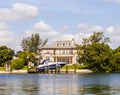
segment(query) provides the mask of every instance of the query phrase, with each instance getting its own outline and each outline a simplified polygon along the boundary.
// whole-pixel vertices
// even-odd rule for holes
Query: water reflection
[[[99,95],[97,94],[102,95],[112,95],[108,92],[110,91],[110,87],[109,86],[105,86],[93,85],[94,86],[89,86],[83,87],[85,88],[81,91],[78,92],[82,93],[81,92],[84,94],[92,94]]]
[[[83,84],[83,88],[82,89],[80,85],[78,92],[81,94],[79,95],[90,95],[88,94],[93,95],[120,95],[120,82],[119,84],[120,78],[120,74],[99,74],[95,73],[97,74],[91,74],[82,76],[84,77],[83,80],[78,79],[79,83],[79,84]]]
[[[83,74],[47,74],[23,74],[19,75],[15,74],[1,74],[0,77],[0,95],[119,95],[120,93],[120,84],[119,82],[120,78],[120,74]]]

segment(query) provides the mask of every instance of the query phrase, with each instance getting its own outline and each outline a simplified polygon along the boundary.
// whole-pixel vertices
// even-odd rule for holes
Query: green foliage
[[[68,65],[68,69],[74,69],[74,66],[72,65]],[[66,65],[61,68],[62,69],[66,69]]]
[[[0,67],[0,71],[6,70],[5,69],[5,67]]]
[[[35,63],[37,59],[36,58],[36,54],[35,53],[21,52],[18,54],[18,59],[13,60],[11,65],[12,69],[18,70],[19,69],[25,69],[26,71],[28,64],[29,61],[33,63]]]
[[[29,53],[27,52],[20,52],[18,55],[18,59],[13,60],[11,65],[12,69],[18,70],[19,69],[23,69],[27,70],[27,68],[26,68],[28,64],[29,58],[28,60]]]
[[[33,70],[35,70],[35,67],[31,67],[27,69],[28,71]]]
[[[86,38],[83,39],[83,44],[81,45],[77,45],[78,54],[79,58],[79,63],[85,64],[83,63],[85,63],[89,65],[89,68],[96,72],[111,72],[110,63],[110,57],[112,53],[110,47],[109,48],[108,44],[105,43],[110,42],[109,38],[105,37],[104,38],[103,32],[94,32],[93,35],[91,35],[88,39]]]
[[[18,56],[18,58],[22,59],[25,66],[26,65],[27,65],[29,60],[28,60],[27,56],[28,58],[29,53],[27,52],[21,52]]]
[[[82,64],[84,65],[78,64],[76,64],[76,69],[88,69],[88,65]],[[68,65],[68,69],[75,69],[75,65],[74,64],[72,65]],[[62,67],[62,69],[66,69],[66,65]]]
[[[15,52],[11,49],[5,46],[0,46],[0,66],[3,66],[7,61],[12,60],[14,53]]]
[[[25,66],[20,70],[28,70],[28,68],[29,67]]]
[[[36,59],[37,61],[35,53],[30,53],[28,57],[28,60],[31,62],[35,63]]]
[[[24,64],[23,59],[20,58],[18,59],[13,60],[11,65],[12,69],[17,70],[18,70],[24,67]]]
[[[47,40],[46,38],[46,40],[42,40],[39,35],[39,33],[35,33],[37,34],[32,34],[31,37],[23,38],[21,45],[23,49],[23,51],[27,51],[31,53],[31,52],[36,53],[37,53],[37,51],[43,47],[45,44],[46,46]]]
[[[118,47],[118,48],[114,50],[110,58],[110,63],[111,71],[120,72],[120,47]]]

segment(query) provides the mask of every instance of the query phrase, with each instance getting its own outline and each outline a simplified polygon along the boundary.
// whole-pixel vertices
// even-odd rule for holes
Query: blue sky
[[[51,43],[57,40],[70,40],[74,38],[76,42],[81,43],[82,39],[83,38],[88,37],[95,31],[103,31],[105,36],[109,37],[112,43],[110,43],[111,48],[117,48],[120,44],[120,18],[119,20],[120,15],[119,10],[120,12],[120,0],[6,0],[0,0],[0,45],[6,45],[11,48],[17,51],[17,50],[21,50],[21,46],[20,46],[22,38],[29,36],[33,33],[40,33],[41,37],[44,39],[49,39],[48,43]]]

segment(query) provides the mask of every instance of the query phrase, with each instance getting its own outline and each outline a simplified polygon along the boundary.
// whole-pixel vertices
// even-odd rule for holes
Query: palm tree
[[[37,59],[35,53],[30,53],[28,57],[29,62],[28,63],[28,68],[30,68],[35,67],[35,63]]]

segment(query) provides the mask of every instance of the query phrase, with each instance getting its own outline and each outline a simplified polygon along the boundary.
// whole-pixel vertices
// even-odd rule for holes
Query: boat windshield
[[[42,61],[41,64],[43,64],[48,60],[46,59]]]
[[[41,62],[42,65],[49,62],[54,62],[47,59],[44,60]]]

